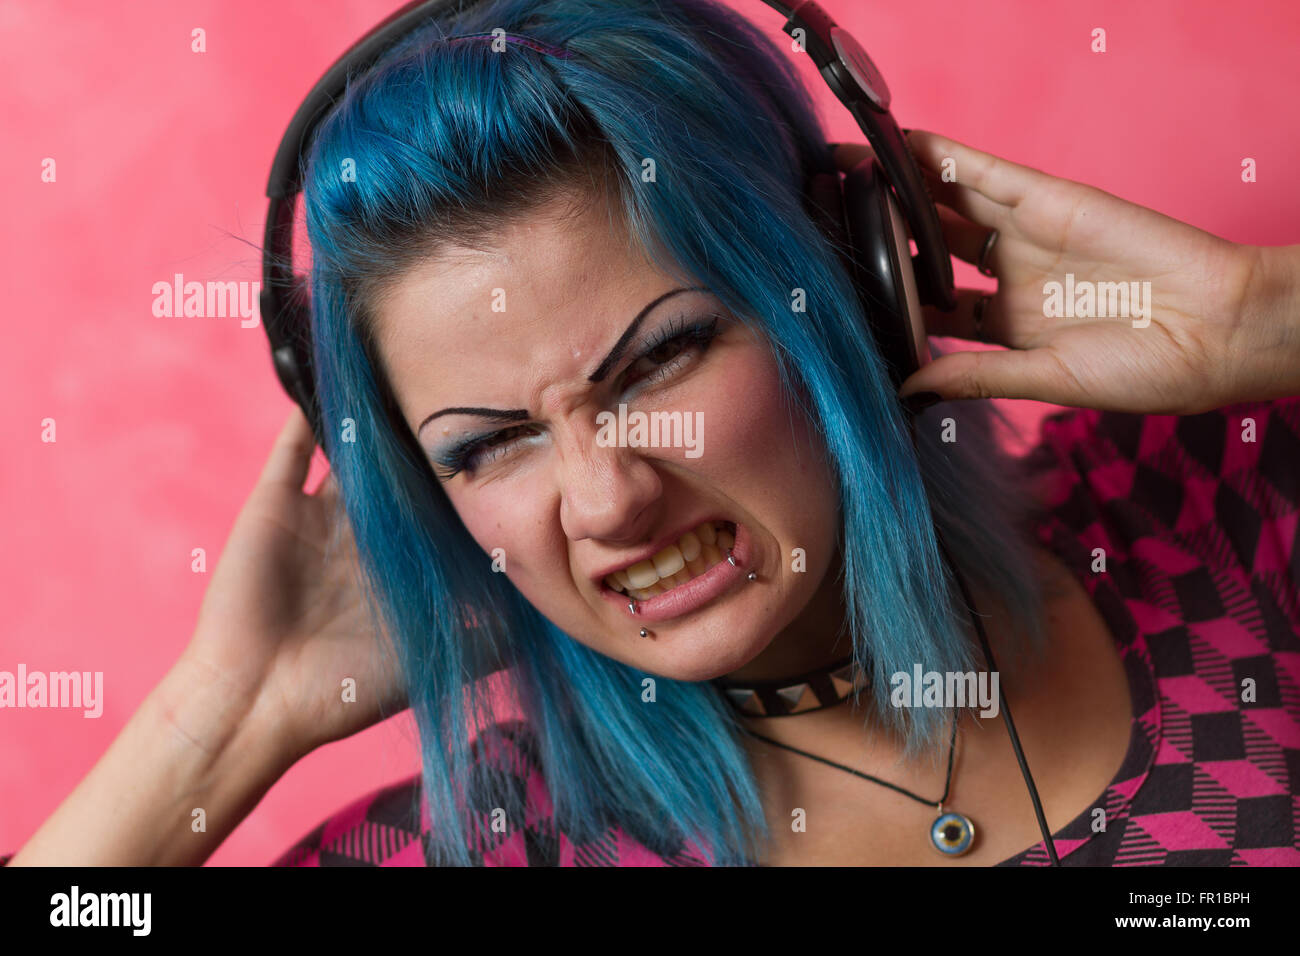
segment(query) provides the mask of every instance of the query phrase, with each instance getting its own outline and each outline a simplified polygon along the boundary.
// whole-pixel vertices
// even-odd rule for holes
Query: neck
[[[840,634],[847,618],[840,581],[841,564],[838,552],[812,601],[792,623],[780,631],[764,651],[745,666],[727,675],[727,680],[735,682],[780,680],[834,665],[853,652],[848,633]],[[754,731],[788,742],[841,740],[861,742],[864,729],[885,748],[901,747],[901,741],[870,712],[864,689],[857,707],[850,698],[832,706],[807,713],[764,718],[742,715],[743,723]],[[1016,631],[1016,623],[997,595],[977,588],[968,581],[1000,670],[1009,666],[1010,639]],[[1033,551],[1046,595],[1054,593],[1052,583],[1064,570],[1047,551],[1037,548]],[[982,664],[983,656],[974,633],[968,635],[975,649],[975,659]]]
[[[727,675],[728,680],[743,681],[777,680],[828,666],[852,653],[851,637],[846,630],[841,634],[847,618],[840,581],[842,570],[841,557],[838,548],[816,593],[796,619],[780,631],[760,654],[748,663]]]

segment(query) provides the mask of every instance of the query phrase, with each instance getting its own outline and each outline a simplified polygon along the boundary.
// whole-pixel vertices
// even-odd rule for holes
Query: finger
[[[1009,348],[1019,348],[1017,341],[1009,334],[1005,311],[998,296],[982,290],[958,288],[955,292],[956,306],[952,311],[944,312],[929,306],[923,307],[924,324],[928,335],[951,337],[1000,345]],[[988,300],[983,305],[977,327],[976,310],[980,299]]]
[[[346,550],[355,550],[355,541],[352,534],[351,524],[341,497],[341,493],[336,473],[331,469],[320,483],[313,497],[319,501],[332,521],[337,525]]]
[[[960,215],[944,205],[937,206],[944,239],[949,251],[958,258],[972,265],[978,266],[980,255],[992,231]],[[998,274],[999,241],[995,240],[985,263],[994,275]]]
[[[314,496],[319,498],[326,503],[332,503],[338,499],[338,491],[337,482],[333,470],[330,470],[321,481],[316,490]]]
[[[922,166],[924,181],[938,212],[945,239],[951,252],[964,261],[977,265],[979,256],[990,231],[1007,225],[1008,210],[955,182],[944,183],[940,175]],[[846,173],[857,167],[864,159],[873,158],[875,154],[869,145],[856,143],[831,143],[834,160],[838,169]],[[997,244],[995,243],[986,264],[997,275]]]
[[[285,485],[296,491],[301,491],[307,476],[313,451],[315,447],[315,437],[306,416],[298,406],[294,405],[285,424],[276,439],[260,477],[261,482]]]
[[[1079,405],[1087,400],[1072,384],[1068,375],[1063,377],[1061,364],[1048,347],[1022,351],[987,350],[954,352],[940,357],[909,376],[898,392],[902,398],[925,390],[936,393],[944,399],[1021,398],[1065,405]]]
[[[322,504],[329,513],[336,514],[342,510],[341,497],[335,472],[331,469],[321,481],[312,496]]]
[[[932,199],[940,209],[946,207],[987,231],[991,229],[1009,230],[1011,207],[1005,206],[956,181],[945,181],[939,176],[927,170],[924,174],[925,182]]]
[[[838,143],[832,142],[827,144],[831,148],[833,161],[839,170],[846,173],[850,172],[865,160],[874,159],[876,154],[870,145],[861,143]],[[923,174],[937,178],[936,174],[918,164]]]
[[[942,175],[942,166],[935,170],[921,164],[922,177],[932,199],[939,206],[945,205],[986,229],[1001,228],[1008,224],[1009,208],[983,196],[963,183],[956,181],[944,182]],[[869,145],[857,143],[831,143],[835,165],[841,172],[849,173],[864,160],[874,158],[875,154]]]
[[[1048,176],[1040,171],[975,149],[958,141],[925,130],[913,130],[908,139],[912,152],[922,166],[937,174],[944,172],[946,159],[953,161],[946,166],[955,174],[955,181],[985,199],[1009,209],[1017,205]]]

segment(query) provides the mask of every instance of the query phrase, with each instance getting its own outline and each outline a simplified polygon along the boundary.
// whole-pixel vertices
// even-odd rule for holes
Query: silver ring
[[[989,277],[993,277],[994,273],[988,266],[987,262],[993,248],[999,236],[999,230],[993,229],[986,238],[979,255],[977,267],[980,273]]]

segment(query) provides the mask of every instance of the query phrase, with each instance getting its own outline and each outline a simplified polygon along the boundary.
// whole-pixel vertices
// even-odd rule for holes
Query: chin
[[[638,638],[636,629],[632,631],[633,639],[652,646],[635,648],[632,655],[638,666],[664,677],[685,682],[701,682],[723,677],[745,666],[766,650],[775,636],[752,626],[736,626],[727,624],[715,629],[694,630],[684,627],[654,631],[649,639]]]

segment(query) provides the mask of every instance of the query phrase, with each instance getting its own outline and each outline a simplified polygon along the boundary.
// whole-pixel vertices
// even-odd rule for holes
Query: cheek
[[[469,533],[483,550],[487,559],[494,560],[493,552],[498,548],[505,554],[507,575],[512,577],[516,569],[536,565],[539,549],[545,546],[541,540],[545,527],[534,510],[535,500],[525,495],[471,493],[467,494],[449,494],[449,498]]]
[[[705,437],[704,467],[728,494],[770,498],[765,504],[780,504],[781,510],[806,520],[823,511],[828,501],[834,502],[834,483],[824,445],[817,431],[783,389],[776,360],[764,348],[756,347],[736,352],[719,370],[726,387],[720,401],[711,401],[704,407]]]

